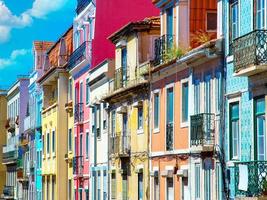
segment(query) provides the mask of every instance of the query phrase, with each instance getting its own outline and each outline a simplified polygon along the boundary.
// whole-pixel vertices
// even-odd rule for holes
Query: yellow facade
[[[44,199],[48,199],[46,195],[49,195],[49,199],[61,200],[62,199],[67,199],[67,186],[68,172],[67,165],[65,161],[65,155],[67,152],[67,114],[65,110],[65,104],[67,101],[67,88],[68,78],[66,72],[58,72],[57,70],[41,83],[43,87],[44,95],[44,106],[42,114],[42,125],[43,149],[43,163],[42,167],[43,185],[43,193]]]
[[[1,91],[0,89],[0,109],[1,113],[0,118],[0,145],[1,147],[5,145],[6,143],[6,134],[5,127],[7,116],[7,101],[5,91]],[[1,162],[0,164],[0,178],[1,176],[0,183],[0,190],[2,193],[5,184],[6,178],[6,167]],[[3,156],[2,151],[0,151],[0,160],[2,160]]]
[[[105,99],[110,105],[110,123],[111,131],[109,135],[110,145],[111,148],[109,154],[110,156],[111,198],[122,199],[149,199],[149,174],[149,122],[149,80],[148,80],[150,65],[149,59],[152,58],[153,51],[153,47],[150,41],[159,34],[159,25],[147,30],[146,28],[142,29],[138,23],[138,30],[135,34],[131,29],[135,29],[135,23],[131,26],[127,26],[120,30],[109,38],[116,46],[115,58],[116,68],[114,79],[114,88]],[[120,35],[121,31],[124,34]]]

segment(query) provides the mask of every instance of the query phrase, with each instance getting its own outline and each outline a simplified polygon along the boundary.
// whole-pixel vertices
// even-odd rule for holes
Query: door
[[[174,191],[173,182],[173,178],[167,178],[166,182],[167,180],[167,200],[174,200]]]
[[[128,198],[128,185],[127,174],[123,174],[125,175],[122,175],[122,196],[123,196],[122,200],[127,200]]]
[[[123,150],[126,150],[127,148],[127,141],[128,143],[127,138],[127,128],[128,124],[127,113],[123,113],[123,125],[122,140],[122,146]]]
[[[190,200],[189,190],[188,185],[188,178],[182,178],[182,200]]]

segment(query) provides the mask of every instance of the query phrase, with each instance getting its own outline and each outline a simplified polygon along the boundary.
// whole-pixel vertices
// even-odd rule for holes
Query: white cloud
[[[32,7],[27,13],[28,13],[32,16],[38,18],[42,18],[44,17],[51,12],[58,10],[66,4],[67,0],[35,0]]]
[[[18,58],[27,54],[31,53],[31,49],[16,49],[18,50],[13,50],[9,57],[10,58],[0,58],[0,69],[2,69],[9,66],[16,64],[17,60],[17,58]]]
[[[58,10],[64,6],[69,0],[34,0],[33,5],[32,3],[32,8],[27,10],[19,15],[19,16],[14,15],[10,10],[5,4],[3,0],[0,0],[0,43],[3,43],[8,41],[10,37],[11,30],[15,28],[23,28],[31,25],[34,18],[44,18],[50,13]]]

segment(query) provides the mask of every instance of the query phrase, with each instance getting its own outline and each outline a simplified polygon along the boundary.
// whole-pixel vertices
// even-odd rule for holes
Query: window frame
[[[217,20],[218,15],[217,10],[206,10],[206,21],[205,19],[206,23],[206,32],[210,33],[214,33],[217,32],[218,25]],[[216,29],[212,29],[208,30],[208,15],[209,13],[214,14],[216,14]]]
[[[153,133],[158,133],[160,130],[160,90],[158,89],[156,90],[154,90],[153,93]],[[158,116],[157,117],[157,126],[155,126],[155,113],[156,115],[155,110],[155,98],[156,94],[158,97],[157,112]]]
[[[143,103],[142,106],[138,106],[137,109],[137,131],[140,135],[143,131],[144,125],[144,112]]]
[[[229,102],[229,156],[230,160],[238,160],[240,155],[241,155],[240,136],[241,118],[241,112],[240,101],[238,100],[234,100],[236,101]],[[232,148],[233,142],[232,124],[232,121],[238,121],[238,136],[237,138],[238,140],[237,155],[233,155],[233,146]],[[238,105],[238,109],[239,115],[238,113],[238,118],[233,120],[232,117],[232,112],[231,110],[233,105]]]

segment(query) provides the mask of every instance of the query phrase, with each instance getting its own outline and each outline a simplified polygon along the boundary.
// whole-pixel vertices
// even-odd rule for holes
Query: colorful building
[[[70,175],[69,180],[69,185],[74,184],[74,199],[89,199],[89,167],[90,163],[89,150],[89,134],[90,130],[89,123],[90,110],[89,105],[89,78],[88,71],[91,65],[92,49],[92,41],[94,37],[95,11],[96,9],[94,1],[78,1],[76,11],[77,14],[74,20],[73,25],[74,50],[70,57],[69,63],[67,68],[70,74],[69,81],[69,86],[70,90],[73,90],[73,115],[74,123],[68,130],[73,129],[73,134],[72,138],[74,146],[71,155],[73,158],[72,167],[73,165],[73,175]],[[72,176],[75,182],[71,183]]]
[[[44,66],[44,73],[37,81],[40,85],[43,91],[42,125],[42,138],[43,144],[42,159],[42,189],[43,199],[54,199],[56,200],[67,199],[67,193],[68,169],[65,160],[65,155],[67,151],[67,132],[68,134],[67,114],[65,110],[65,105],[68,100],[67,93],[68,95],[68,74],[66,69],[71,52],[72,54],[73,42],[73,29],[71,26],[58,40],[50,49],[47,53],[47,57]]]
[[[7,170],[6,175],[6,184],[4,194],[4,198],[15,199],[19,199],[23,198],[23,184],[25,181],[19,180],[22,176],[20,167],[22,163],[20,162],[23,158],[23,153],[25,149],[21,148],[20,143],[20,139],[23,134],[24,130],[24,121],[27,112],[28,92],[29,78],[21,76],[10,88],[7,92],[7,119],[5,127],[7,131],[7,139],[6,144],[3,148],[3,158],[2,163],[6,166]],[[27,187],[24,189],[27,190]]]
[[[225,35],[226,76],[225,128],[225,159],[226,159],[229,177],[229,197],[232,199],[237,198],[256,197],[261,196],[265,187],[266,180],[266,157],[267,153],[266,148],[266,123],[265,119],[266,113],[266,40],[266,1],[228,1],[224,3],[225,17],[224,16],[225,27],[224,31]]]
[[[6,99],[7,92],[6,90],[0,89],[0,112],[1,110],[0,119],[0,146],[4,146],[5,145],[7,140],[6,139],[7,135],[6,132],[5,127],[7,116],[7,97]],[[1,197],[4,197],[5,193],[7,193],[8,188],[4,185],[6,185],[6,166],[5,166],[2,161],[0,164],[0,178],[1,176],[0,183],[0,187]],[[3,151],[0,151],[0,159],[3,160]]]
[[[108,93],[109,89],[109,82],[113,77],[115,66],[114,60],[105,60],[104,62],[89,71],[89,76],[90,98],[89,105],[91,109],[91,114],[90,112],[91,120],[90,135],[89,144],[90,148],[89,151],[90,161],[91,159],[90,166],[91,177],[90,180],[90,195],[91,199],[99,199],[108,200],[108,127],[108,104],[102,101],[102,98]]]
[[[149,107],[149,79],[150,62],[153,58],[153,39],[159,36],[160,32],[160,21],[158,17],[151,17],[140,21],[130,22],[110,36],[109,38],[116,47],[115,54],[115,67],[114,79],[110,82],[109,93],[104,99],[109,105],[110,126],[109,139],[109,146],[110,188],[110,199],[149,199]]]
[[[204,149],[205,144],[203,142],[207,135],[211,134],[211,130],[201,129],[205,120],[207,120],[208,124],[212,123],[210,116],[215,114],[210,114],[214,106],[210,98],[215,99],[215,92],[211,89],[215,83],[214,79],[217,68],[221,70],[220,61],[216,54],[217,48],[217,42],[207,42],[217,37],[217,1],[213,0],[199,2],[195,0],[187,1],[164,1],[154,0],[152,1],[161,11],[161,37],[155,40],[155,50],[154,65],[151,71],[151,117],[151,142],[150,151],[151,163],[150,167],[151,173],[151,196],[155,199],[165,199],[169,200],[174,199],[214,199],[216,193],[211,190],[211,178],[207,179],[204,174],[213,173],[209,171],[206,173],[201,167],[201,182],[197,181],[199,188],[195,189],[193,169],[195,160],[199,161],[198,165],[202,167],[206,156],[211,158],[214,146],[208,143],[209,149]],[[201,97],[194,93],[195,83],[196,79],[202,87],[198,87]],[[204,83],[207,75],[209,74],[206,85]],[[194,106],[200,108],[195,112]],[[198,118],[202,123],[196,123]],[[201,189],[201,196],[197,193]],[[203,93],[207,89],[207,94]],[[210,158],[206,163],[210,163]],[[194,103],[195,98],[198,102]],[[210,100],[208,103],[206,99]],[[195,116],[197,112],[199,115]]]

